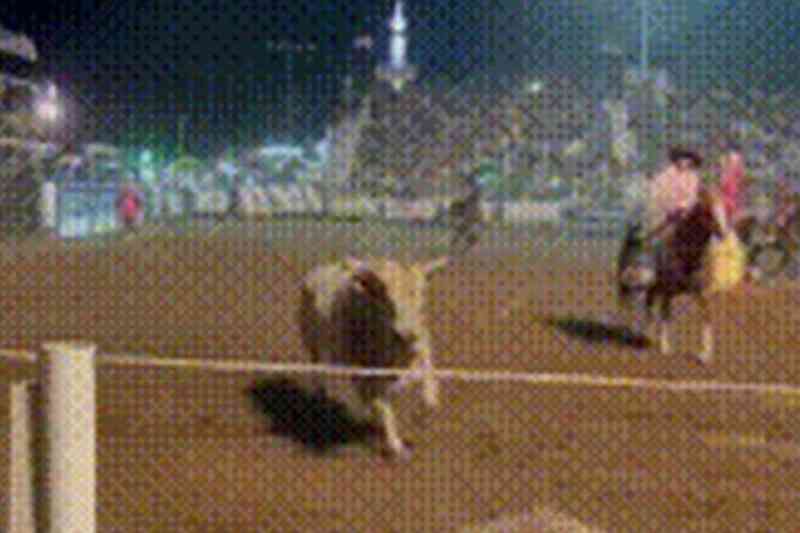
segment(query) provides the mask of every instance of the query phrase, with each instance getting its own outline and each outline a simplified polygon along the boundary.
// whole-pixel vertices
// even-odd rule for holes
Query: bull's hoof
[[[430,390],[426,390],[423,395],[423,401],[427,407],[431,410],[437,410],[440,406],[440,397],[438,389],[432,391]]]
[[[388,460],[394,462],[402,463],[410,461],[413,456],[413,444],[405,440],[400,447],[384,446],[382,449],[382,455]]]

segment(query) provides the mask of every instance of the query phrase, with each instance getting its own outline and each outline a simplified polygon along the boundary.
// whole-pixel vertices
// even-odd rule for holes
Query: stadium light
[[[50,83],[43,95],[39,96],[35,108],[37,116],[48,123],[54,123],[60,116],[60,108],[58,102],[58,95],[56,86],[54,84]]]

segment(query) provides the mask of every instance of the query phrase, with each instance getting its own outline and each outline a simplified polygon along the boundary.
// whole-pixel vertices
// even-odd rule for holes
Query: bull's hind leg
[[[320,328],[315,319],[316,311],[316,304],[314,294],[303,287],[301,294],[301,302],[297,316],[300,326],[302,343],[310,357],[310,363],[314,365],[322,364],[328,362],[329,358],[323,356],[323,345],[324,341],[321,337]],[[322,373],[312,372],[310,378],[310,386],[313,393],[320,397],[324,396],[325,390],[325,379]]]
[[[423,378],[423,388],[422,392],[425,403],[430,409],[437,409],[440,404],[440,389],[438,380],[434,374],[434,369],[433,362],[431,357],[427,357],[422,360],[422,365],[424,373]]]
[[[309,384],[312,394],[321,398],[326,395],[326,378],[324,374],[320,372],[311,372],[309,379]],[[322,357],[322,352],[316,339],[305,344],[310,355],[310,364],[315,365],[320,365],[328,361]]]
[[[429,349],[420,349],[423,354],[417,357],[412,364],[410,370],[421,373],[420,377],[414,376],[413,378],[408,374],[396,382],[392,387],[393,390],[398,390],[406,386],[411,379],[417,379],[421,380],[422,394],[423,401],[428,408],[435,409],[439,407],[440,401],[439,383],[434,373],[433,357]]]

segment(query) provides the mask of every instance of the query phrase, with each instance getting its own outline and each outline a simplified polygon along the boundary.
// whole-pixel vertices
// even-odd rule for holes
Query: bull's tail
[[[314,294],[308,288],[303,287],[301,291],[301,299],[298,311],[298,320],[300,327],[301,338],[310,356],[310,364],[317,364],[323,363],[321,356],[320,335],[319,326],[314,319],[316,314],[315,305],[316,304]],[[320,373],[311,373],[311,385],[313,392],[320,395],[324,394],[324,382]]]

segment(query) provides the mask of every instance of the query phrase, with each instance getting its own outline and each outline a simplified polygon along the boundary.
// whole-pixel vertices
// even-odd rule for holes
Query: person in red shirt
[[[121,222],[126,230],[135,230],[141,222],[143,210],[143,199],[141,194],[133,184],[128,184],[123,186],[118,197],[116,205]]]
[[[726,217],[729,224],[734,228],[743,213],[743,190],[745,185],[745,161],[741,150],[736,144],[729,144],[726,148],[720,162],[720,171],[719,190],[722,197]]]

